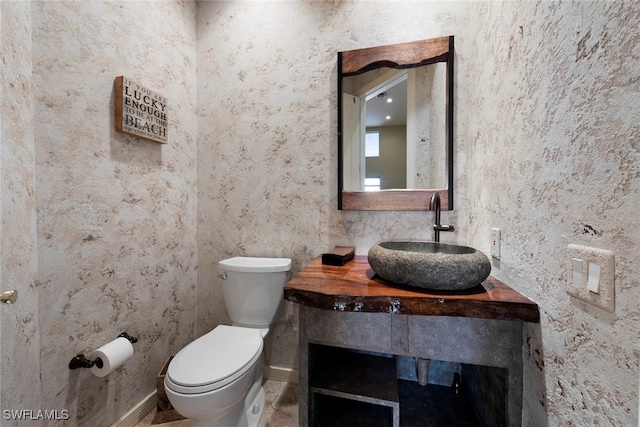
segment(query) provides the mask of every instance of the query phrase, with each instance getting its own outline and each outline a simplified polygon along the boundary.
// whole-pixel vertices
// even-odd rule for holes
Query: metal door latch
[[[16,302],[18,295],[18,291],[16,290],[11,290],[3,292],[0,296],[0,303],[7,304],[13,304]]]

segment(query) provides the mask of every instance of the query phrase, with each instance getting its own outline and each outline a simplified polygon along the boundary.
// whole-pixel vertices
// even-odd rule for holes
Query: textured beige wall
[[[170,353],[179,350],[194,335],[197,273],[196,220],[196,59],[195,4],[187,2],[43,2],[30,3],[33,20],[33,75],[35,159],[40,293],[40,354],[43,409],[68,409],[71,419],[63,425],[110,425],[155,388],[155,377]],[[163,145],[115,132],[114,128],[114,77],[124,75],[169,98],[169,144]],[[88,353],[113,339],[124,330],[138,338],[134,357],[106,378],[97,378],[86,370],[69,371],[67,364],[76,353]]]
[[[0,3],[0,235],[0,291],[18,290],[18,299],[15,305],[0,305],[0,410],[40,408],[40,377],[38,317],[37,249],[35,183],[33,105],[31,23],[29,2],[4,2]],[[13,421],[5,420],[0,412],[0,423],[4,427],[16,425]]]
[[[638,361],[634,351],[639,348],[640,258],[636,255],[640,242],[637,210],[640,205],[640,140],[639,115],[640,52],[638,48],[640,7],[639,2],[539,2],[475,2],[472,8],[474,40],[469,72],[475,82],[466,89],[472,94],[468,120],[471,138],[464,142],[467,168],[460,185],[466,188],[466,198],[460,202],[465,219],[462,231],[478,248],[489,250],[489,229],[493,226],[502,228],[502,258],[491,273],[535,300],[540,305],[541,324],[527,327],[525,403],[524,426],[633,426],[638,424]],[[567,246],[570,242],[614,251],[616,260],[616,309],[614,315],[591,307],[567,295]]]

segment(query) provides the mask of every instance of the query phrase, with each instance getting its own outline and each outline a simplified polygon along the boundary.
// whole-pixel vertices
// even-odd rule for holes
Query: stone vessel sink
[[[425,241],[390,241],[380,243],[370,248],[368,255],[369,264],[375,273],[384,279],[397,284],[434,290],[442,290],[451,291],[468,289],[477,286],[490,275],[491,267],[489,259],[481,252],[471,247]]]

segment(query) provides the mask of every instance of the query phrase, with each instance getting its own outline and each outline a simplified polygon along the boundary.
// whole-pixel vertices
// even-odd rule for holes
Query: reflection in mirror
[[[446,64],[438,63],[408,70],[379,69],[343,79],[343,102],[348,105],[343,106],[343,128],[352,130],[343,134],[343,146],[345,150],[343,160],[344,190],[364,191],[398,189],[413,189],[446,188],[446,142],[444,113],[446,105]],[[407,92],[410,87],[411,97]],[[416,97],[418,92],[423,96]],[[347,115],[350,106],[352,111]]]
[[[434,191],[440,192],[445,209],[452,209],[452,163],[453,105],[449,101],[453,92],[453,36],[416,42],[341,52],[339,56],[339,208],[346,210],[428,210],[430,198]]]

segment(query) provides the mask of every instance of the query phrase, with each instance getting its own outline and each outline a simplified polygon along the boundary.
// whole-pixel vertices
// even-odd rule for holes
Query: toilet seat
[[[220,269],[221,268],[228,271],[258,273],[281,272],[286,272],[291,268],[292,262],[290,258],[268,258],[246,257],[233,257],[219,262]]]
[[[240,377],[253,367],[262,354],[263,342],[261,330],[234,326],[220,325],[212,331],[192,342],[177,353],[170,363],[166,374],[167,384],[173,391],[186,394],[194,394],[205,393],[228,385]]]

